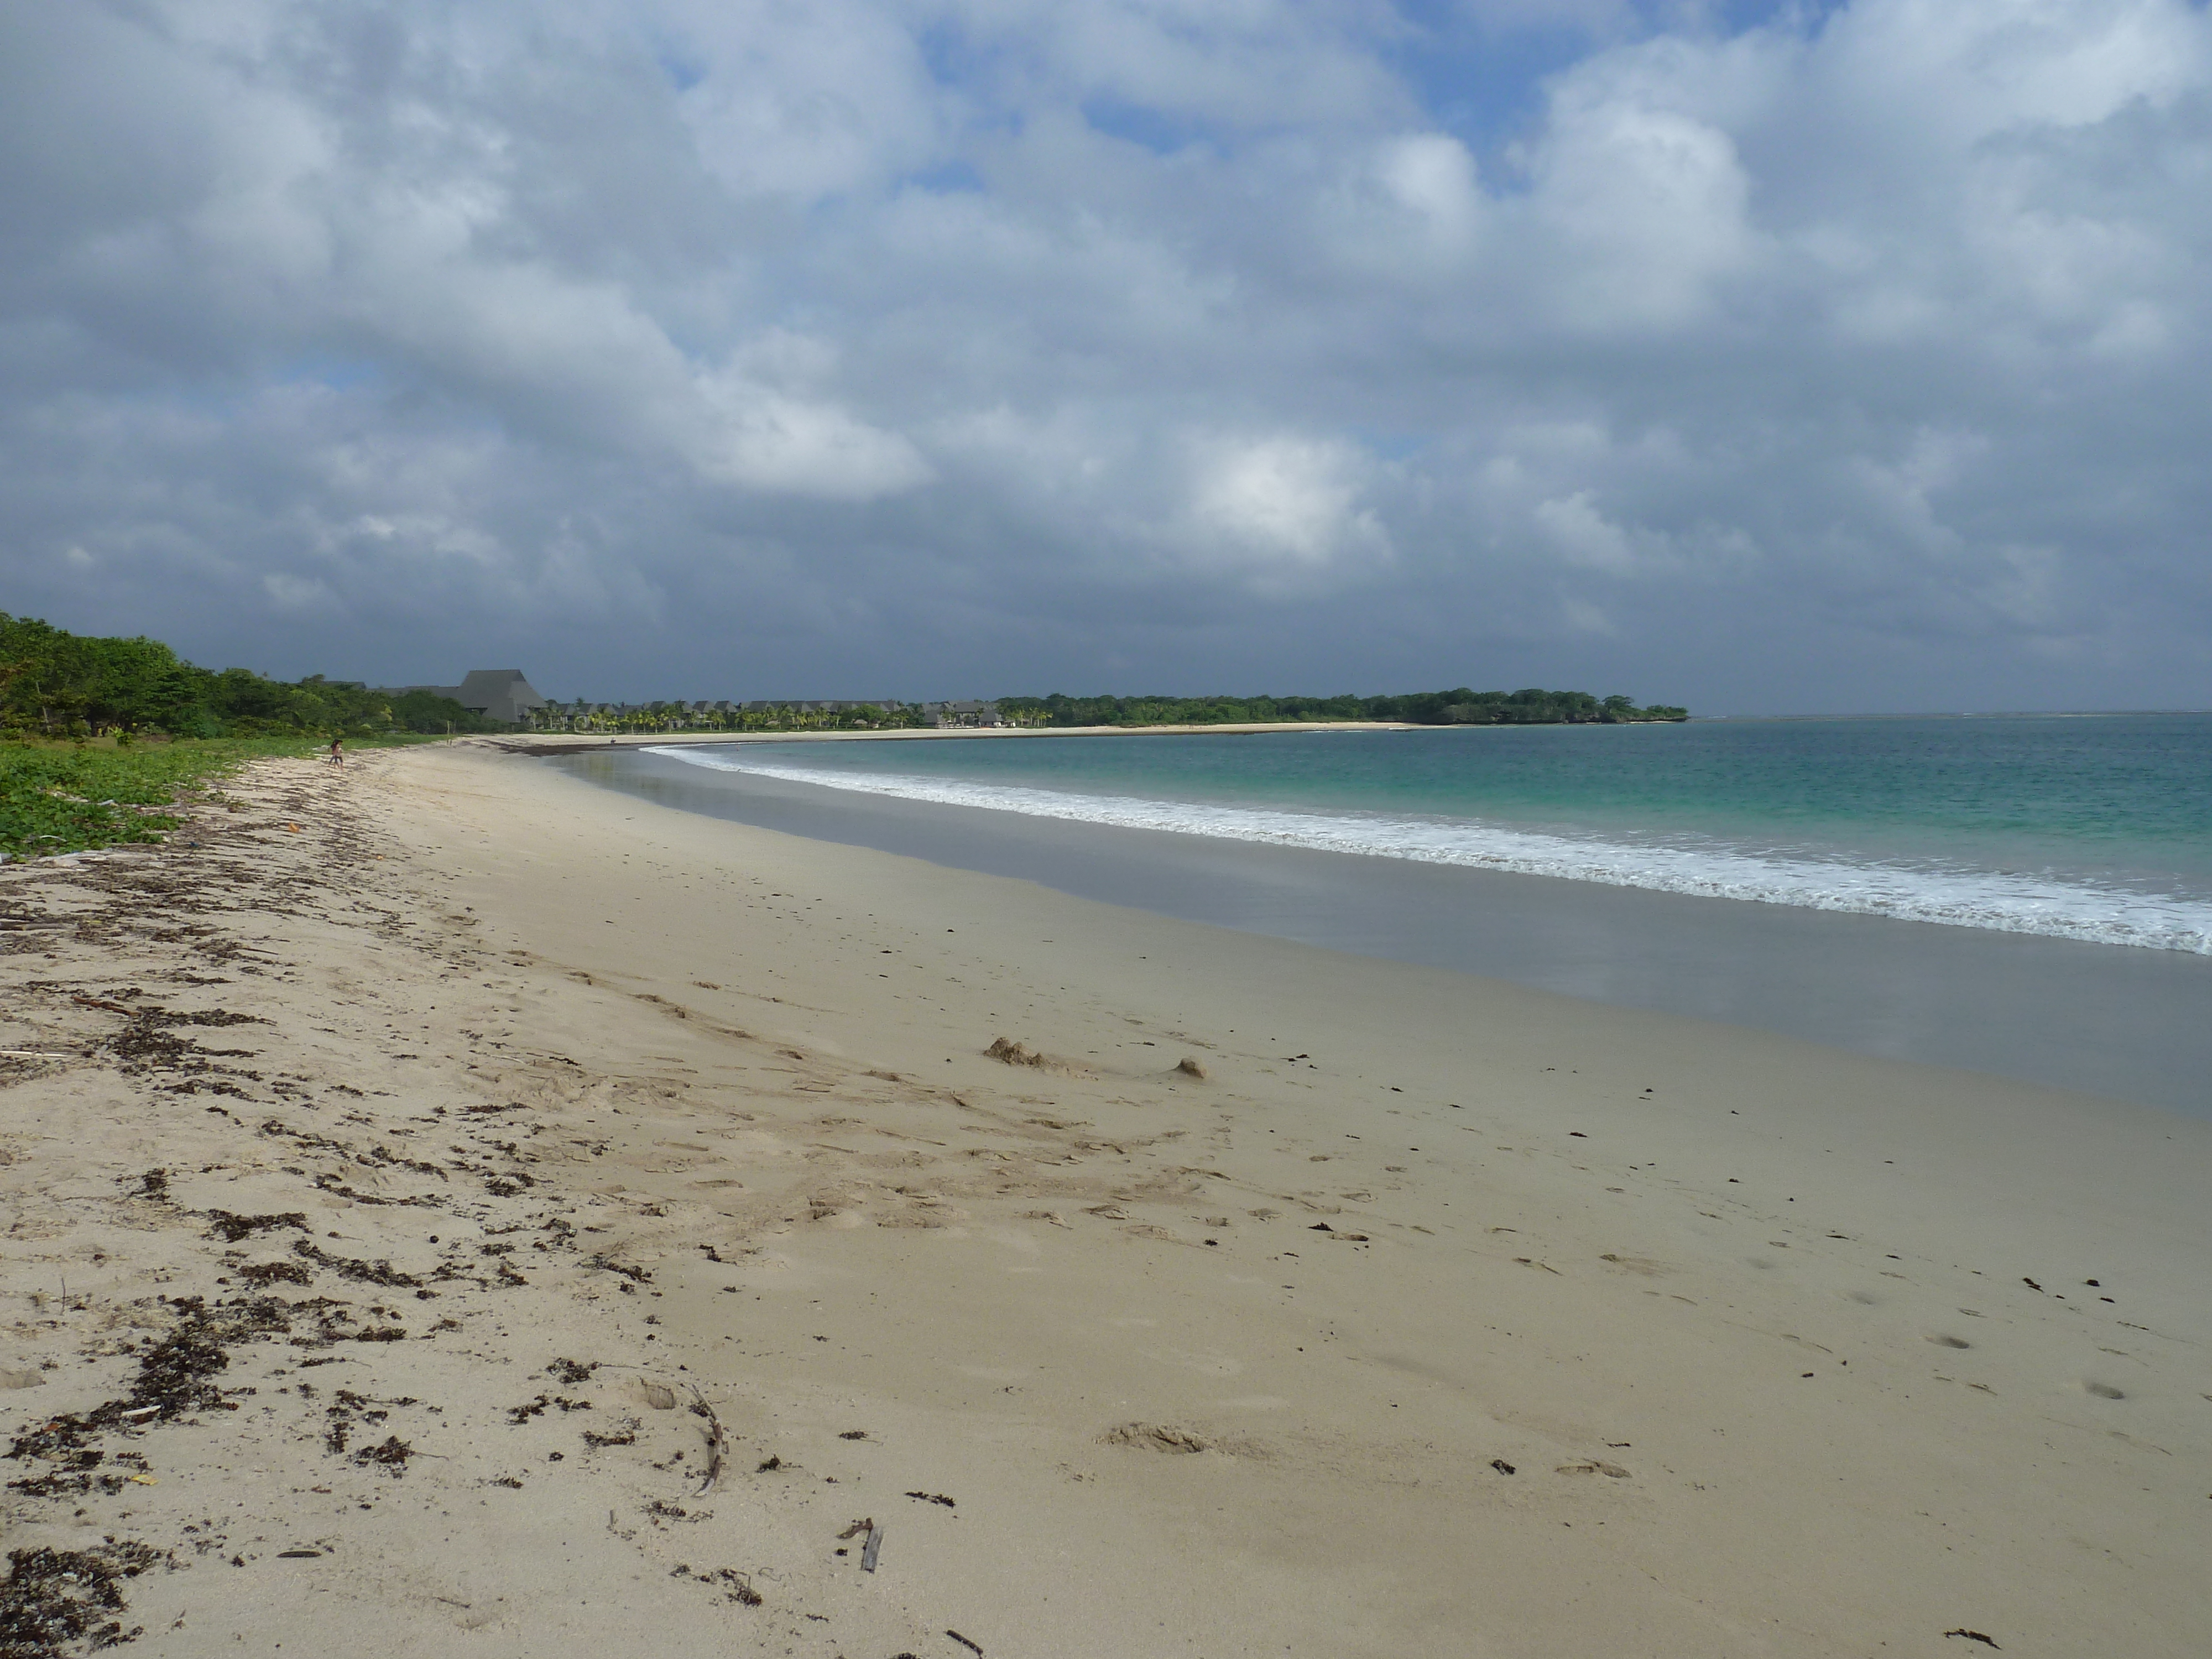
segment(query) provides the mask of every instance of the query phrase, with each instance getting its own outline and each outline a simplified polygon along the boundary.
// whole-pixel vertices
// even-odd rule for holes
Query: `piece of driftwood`
[[[692,1412],[706,1420],[708,1431],[708,1462],[702,1483],[696,1496],[705,1497],[714,1489],[723,1470],[727,1451],[726,1434],[718,1417],[702,1393],[694,1386]]]
[[[861,1558],[861,1570],[872,1573],[875,1571],[884,1535],[884,1528],[871,1523]]]

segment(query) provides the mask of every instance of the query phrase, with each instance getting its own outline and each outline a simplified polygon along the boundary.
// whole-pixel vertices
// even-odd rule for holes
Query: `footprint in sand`
[[[2127,1397],[2124,1390],[2106,1383],[2093,1380],[2084,1380],[2081,1384],[2082,1390],[2093,1397],[2111,1401],[2119,1401]]]

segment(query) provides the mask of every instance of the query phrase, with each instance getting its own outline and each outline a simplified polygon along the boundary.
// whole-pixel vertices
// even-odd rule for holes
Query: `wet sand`
[[[155,1652],[946,1655],[1929,1655],[1966,1652],[2194,1654],[2205,1628],[2209,1126],[2173,1114],[1110,907],[1022,882],[677,812],[468,744],[258,769],[166,851],[5,872],[0,1189],[9,1209],[0,1399],[18,1449],[6,1498],[10,1545],[111,1560],[122,1625]],[[699,1495],[717,1423],[724,1468]]]
[[[2184,954],[1240,842],[895,799],[692,765],[659,754],[590,752],[555,762],[576,775],[663,804],[776,830],[1041,883],[1073,895],[1352,952],[1492,977],[1579,998],[1750,1026],[1885,1057],[1957,1066],[2212,1116],[2212,959]]]

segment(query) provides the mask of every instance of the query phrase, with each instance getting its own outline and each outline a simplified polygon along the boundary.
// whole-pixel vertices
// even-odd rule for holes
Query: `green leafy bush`
[[[20,743],[0,744],[0,853],[21,858],[128,842],[157,841],[180,820],[162,809],[173,805],[180,792],[268,744],[184,742],[118,748]]]
[[[76,636],[40,620],[0,614],[0,731],[52,738],[150,731],[180,738],[339,735],[362,737],[391,732],[443,733],[502,729],[449,699],[420,690],[395,696],[317,675],[295,683],[276,681],[241,667],[212,672],[185,662],[166,645],[149,639]]]

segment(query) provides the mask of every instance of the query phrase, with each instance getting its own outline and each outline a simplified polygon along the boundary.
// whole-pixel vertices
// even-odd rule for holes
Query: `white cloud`
[[[289,669],[428,674],[376,661],[488,634],[575,659],[601,696],[655,690],[678,662],[781,690],[786,675],[909,670],[919,691],[956,665],[970,690],[1090,665],[1164,685],[1230,675],[1464,680],[1497,653],[1500,680],[1644,676],[1644,696],[1801,702],[1808,675],[1856,707],[1876,659],[1884,696],[1948,702],[2184,701],[2201,682],[2212,612],[2199,529],[2212,510],[2201,452],[2212,414],[2212,15],[2186,0],[1860,0],[1733,25],[1717,6],[1482,0],[1417,15],[1376,0],[550,0],[398,1],[372,14],[283,0],[28,1],[0,15],[0,574],[67,624],[170,631],[190,653]],[[1555,68],[1500,92],[1495,66],[1540,39]],[[1451,42],[1477,41],[1489,78],[1452,79]]]
[[[914,487],[930,480],[933,471],[907,438],[868,426],[831,404],[800,399],[725,374],[702,382],[703,403],[712,416],[686,447],[703,475],[754,489],[860,501]]]
[[[1197,445],[1189,556],[1197,566],[1241,569],[1269,582],[1314,576],[1344,561],[1369,564],[1388,556],[1388,540],[1373,513],[1361,505],[1364,458],[1343,443],[1279,436],[1255,440],[1207,441]]]
[[[1630,538],[1621,527],[1606,518],[1593,503],[1591,491],[1583,489],[1566,498],[1542,501],[1531,516],[1567,563],[1616,575],[1632,574],[1639,563]]]
[[[1395,138],[1382,147],[1376,172],[1393,201],[1419,219],[1427,236],[1440,248],[1455,252],[1467,250],[1477,234],[1484,206],[1474,161],[1459,140],[1441,133],[1422,133]]]

